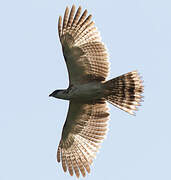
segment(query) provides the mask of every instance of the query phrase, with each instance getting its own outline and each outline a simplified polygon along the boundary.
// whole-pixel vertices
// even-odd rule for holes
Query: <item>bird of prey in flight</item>
[[[134,114],[134,110],[137,110],[136,106],[139,106],[142,99],[143,88],[142,81],[137,71],[133,71],[112,79],[106,81],[109,71],[108,53],[104,44],[102,43],[100,35],[92,20],[91,22],[92,15],[87,15],[87,9],[81,15],[81,7],[79,7],[75,14],[75,6],[73,5],[70,11],[68,7],[66,7],[63,20],[61,16],[59,17],[58,28],[59,36],[65,61],[67,66],[69,77],[69,88],[62,90],[56,90],[48,96],[66,100],[69,100],[69,108],[66,120],[63,128],[62,135],[57,152],[57,161],[62,163],[63,169],[66,173],[67,169],[72,177],[74,172],[78,178],[81,173],[84,178],[87,172],[90,173],[90,166],[94,159],[102,141],[106,135],[109,117],[107,102],[125,111],[130,114]]]

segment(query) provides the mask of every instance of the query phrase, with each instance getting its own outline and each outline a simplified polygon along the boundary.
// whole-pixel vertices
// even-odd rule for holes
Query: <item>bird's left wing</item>
[[[67,7],[64,14],[63,23],[62,22],[62,16],[59,17],[58,25],[58,29],[60,41],[62,45],[63,54],[64,56],[68,71],[70,84],[79,84],[91,81],[104,81],[107,76],[109,71],[108,54],[106,49],[104,45],[101,41],[101,38],[99,33],[94,25],[94,22],[90,20],[92,16],[90,14],[87,18],[87,10],[85,10],[81,17],[81,7],[79,7],[75,15],[75,6],[73,5],[69,15],[69,8]]]
[[[99,148],[99,144],[101,143],[105,136],[107,129],[107,123],[109,116],[107,105],[104,100],[99,100],[95,102],[82,103],[74,101],[70,101],[70,103],[67,118],[63,128],[62,135],[58,148],[57,155],[57,160],[58,162],[62,161],[62,166],[65,173],[68,170],[72,176],[74,171],[78,178],[81,172],[84,177],[85,175],[85,169],[89,174],[90,170],[90,165],[95,157],[97,152]]]

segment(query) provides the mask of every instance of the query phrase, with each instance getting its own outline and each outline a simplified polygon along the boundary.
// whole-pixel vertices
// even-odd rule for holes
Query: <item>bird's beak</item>
[[[52,92],[50,95],[49,93],[49,97],[52,97]]]

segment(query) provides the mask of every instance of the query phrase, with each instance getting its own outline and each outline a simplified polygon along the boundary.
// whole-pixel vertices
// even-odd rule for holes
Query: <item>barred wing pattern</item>
[[[65,124],[63,128],[62,137],[60,141],[57,153],[57,160],[58,162],[62,161],[62,166],[65,173],[68,170],[71,176],[73,175],[73,172],[75,172],[76,176],[79,177],[81,173],[84,177],[86,174],[86,170],[89,174],[91,164],[93,159],[94,159],[102,141],[104,138],[107,131],[107,124],[109,116],[107,105],[104,100],[98,100],[100,101],[85,103],[70,101],[70,103],[67,118]]]
[[[62,24],[62,16],[59,17],[58,25],[58,29],[60,41],[62,45],[62,48],[67,67],[69,75],[70,84],[79,84],[87,82],[94,80],[95,81],[104,81],[108,75],[109,69],[108,54],[106,49],[104,45],[101,41],[101,38],[99,33],[94,25],[94,22],[90,20],[92,16],[90,14],[87,18],[87,10],[85,10],[81,17],[81,7],[79,7],[75,15],[75,6],[73,5],[69,15],[69,8],[67,7],[65,11],[64,18]]]

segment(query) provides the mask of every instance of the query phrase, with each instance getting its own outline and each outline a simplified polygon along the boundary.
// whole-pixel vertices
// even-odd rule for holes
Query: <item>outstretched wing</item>
[[[107,130],[107,123],[109,116],[107,105],[104,100],[98,100],[100,101],[85,103],[70,101],[70,103],[67,118],[63,128],[62,137],[60,141],[57,153],[57,160],[58,162],[62,161],[62,166],[65,173],[68,170],[71,176],[74,171],[78,178],[81,172],[84,177],[86,175],[85,169],[89,174],[90,170],[90,165],[95,157],[98,150],[100,146],[99,145],[104,138]]]
[[[87,10],[84,11],[80,18],[81,12],[81,7],[79,7],[75,15],[75,6],[73,5],[69,15],[69,11],[68,7],[66,8],[62,25],[62,16],[59,17],[58,26],[59,37],[62,45],[63,54],[65,59],[69,75],[70,84],[79,84],[91,81],[103,81],[106,79],[109,70],[108,55],[107,51],[104,45],[101,41],[101,38],[99,33],[94,25],[94,22],[90,20],[92,16],[90,14],[87,18]]]

